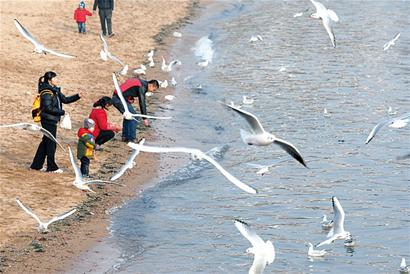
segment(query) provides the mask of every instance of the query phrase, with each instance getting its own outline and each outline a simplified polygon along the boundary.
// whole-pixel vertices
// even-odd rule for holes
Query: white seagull
[[[164,98],[169,101],[171,101],[175,99],[175,96],[173,95],[166,95]]]
[[[171,80],[171,84],[174,88],[177,84],[177,82],[175,78],[173,76]]]
[[[324,213],[323,218],[321,222],[322,229],[325,230],[331,229],[333,226],[333,220],[328,220],[326,215]]]
[[[316,9],[316,13],[311,14],[311,18],[320,19],[321,19],[324,26],[331,40],[332,44],[335,49],[336,45],[336,41],[335,36],[332,29],[330,20],[331,22],[331,20],[338,23],[339,19],[337,15],[333,10],[329,9],[326,8],[322,3],[312,0],[310,0],[315,7]]]
[[[220,172],[232,183],[238,187],[246,192],[253,194],[257,193],[257,190],[245,184],[232,175],[228,172],[217,162],[212,158],[200,150],[196,149],[181,147],[160,147],[148,146],[132,143],[131,142],[127,144],[132,148],[145,152],[156,153],[187,153],[191,155],[193,159],[199,160],[203,159],[207,161],[215,167]]]
[[[111,53],[109,50],[108,45],[101,32],[100,34],[100,38],[103,43],[103,48],[100,52],[100,56],[103,61],[107,61],[108,59],[109,58],[114,61],[118,63],[122,66],[122,69],[118,72],[122,75],[126,75],[128,70],[128,65],[124,63],[117,57],[112,54]]]
[[[397,33],[394,38],[390,41],[384,44],[383,49],[384,51],[388,50],[391,46],[395,45],[395,42],[399,39],[400,35],[400,33]]]
[[[141,64],[140,67],[133,70],[133,73],[137,75],[145,75],[146,73],[147,68],[146,67],[145,65]]]
[[[169,85],[167,80],[163,80],[165,81],[158,81],[160,85],[160,88],[167,88]]]
[[[242,103],[246,105],[250,105],[254,103],[254,99],[250,97],[246,96],[242,96]]]
[[[69,148],[69,155],[70,159],[75,175],[75,180],[73,181],[73,185],[82,190],[90,191],[91,192],[96,193],[87,185],[92,184],[98,184],[109,183],[111,182],[100,180],[91,180],[87,181],[83,180],[83,177],[80,170],[75,161],[70,147]]]
[[[10,127],[15,128],[26,130],[37,131],[41,132],[41,133],[53,141],[60,146],[61,149],[65,150],[63,147],[49,131],[35,124],[25,123],[18,123],[16,124],[4,125],[0,125],[0,128],[6,128]]]
[[[345,213],[340,203],[337,198],[338,197],[333,196],[332,199],[332,203],[334,214],[333,222],[334,226],[331,229],[327,235],[328,239],[324,241],[317,245],[317,247],[331,243],[338,239],[347,239],[350,234],[350,232],[344,230],[344,225]]]
[[[262,126],[257,117],[251,113],[241,109],[232,105],[226,104],[221,102],[221,103],[237,112],[240,116],[246,120],[251,128],[251,133],[241,129],[240,131],[241,137],[244,143],[249,145],[266,146],[274,143],[278,145],[305,167],[307,167],[300,153],[295,146],[288,142],[284,140],[278,138],[274,135],[265,131]]]
[[[152,50],[146,54],[146,56],[149,62],[149,65],[150,67],[154,67],[155,65],[154,60],[153,62],[154,50]]]
[[[410,271],[410,267],[406,265],[406,261],[404,257],[402,257],[401,264],[400,263],[399,273],[402,274],[408,274]]]
[[[203,68],[207,67],[209,64],[209,60],[203,60],[199,62],[198,61],[197,65]]]
[[[234,223],[236,227],[239,231],[252,245],[252,247],[246,250],[247,253],[254,254],[254,258],[252,266],[249,270],[249,274],[258,274],[263,273],[266,266],[272,263],[275,259],[275,249],[271,241],[264,242],[249,225],[245,222],[235,218]]]
[[[170,72],[172,71],[172,67],[175,65],[181,65],[182,63],[178,60],[174,60],[172,61],[167,65],[165,60],[163,56],[162,59],[162,65],[161,67],[162,71],[166,72]]]
[[[23,36],[27,39],[35,46],[34,51],[35,52],[41,54],[45,54],[49,53],[60,57],[69,58],[75,58],[75,56],[65,54],[57,52],[53,50],[47,48],[33,37],[33,35],[22,26],[20,22],[16,19],[14,19],[14,22],[17,28]]]
[[[250,37],[249,42],[252,42],[263,41],[263,39],[261,35],[257,35],[255,36],[251,36],[251,39]]]
[[[248,166],[255,168],[259,169],[258,170],[256,173],[261,175],[264,176],[266,174],[270,173],[270,169],[274,166],[278,164],[289,160],[287,159],[281,159],[283,160],[279,160],[271,164],[267,165],[263,165],[251,163],[247,163]]]
[[[352,235],[351,236],[350,233],[344,242],[344,246],[350,248],[354,247],[356,244],[356,242]]]
[[[125,172],[128,169],[132,169],[136,164],[134,161],[136,157],[140,152],[140,151],[136,149],[132,149],[132,152],[130,156],[126,162],[121,168],[115,175],[111,177],[110,181],[114,181],[121,177]],[[139,143],[139,144],[143,145],[145,141],[144,137]]]
[[[308,252],[308,256],[311,257],[323,257],[326,253],[327,255],[327,251],[325,250],[316,250],[314,249],[312,244],[310,243],[308,243],[309,247]]]
[[[42,233],[46,233],[50,230],[48,230],[48,226],[55,222],[63,219],[73,214],[76,210],[77,209],[73,209],[65,213],[52,218],[48,222],[44,222],[40,220],[40,219],[31,209],[27,207],[17,198],[16,197],[16,201],[19,206],[28,214],[37,221],[39,225],[37,229],[38,229],[38,231]]]
[[[387,125],[390,127],[395,128],[400,128],[404,127],[409,123],[410,119],[410,112],[394,118],[385,118],[374,127],[369,134],[364,144],[368,144],[375,136],[380,129]]]
[[[178,32],[174,31],[176,32],[173,32],[173,36],[177,38],[178,38],[182,37],[182,33]]]
[[[133,120],[131,119],[137,120],[133,117],[140,117],[154,119],[170,119],[173,117],[157,117],[148,115],[138,114],[134,114],[129,111],[127,104],[124,98],[121,90],[116,77],[115,73],[113,73],[112,77],[118,97],[119,97],[124,109],[123,117],[128,120]]]

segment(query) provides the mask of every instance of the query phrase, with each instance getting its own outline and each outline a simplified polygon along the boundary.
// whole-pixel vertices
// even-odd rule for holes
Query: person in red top
[[[78,27],[78,32],[81,33],[86,33],[86,16],[92,16],[92,13],[85,8],[85,4],[84,1],[81,1],[78,8],[74,11],[74,20],[76,20]]]
[[[96,145],[97,145],[96,149],[99,149],[101,145],[112,139],[116,134],[113,132],[118,132],[122,130],[119,126],[108,123],[106,110],[108,110],[112,104],[111,97],[104,96],[94,103],[93,107],[94,107],[89,116],[93,120],[95,121],[95,128],[93,132],[93,137],[94,135]]]

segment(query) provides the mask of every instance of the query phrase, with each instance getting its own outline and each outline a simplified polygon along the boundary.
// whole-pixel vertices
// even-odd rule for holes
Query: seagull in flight
[[[47,222],[45,222],[41,221],[39,217],[29,208],[22,203],[17,197],[16,200],[16,201],[19,206],[28,214],[37,221],[39,225],[38,227],[38,231],[42,233],[46,233],[50,230],[48,230],[48,226],[57,221],[64,219],[69,216],[76,212],[76,209],[73,209],[67,212],[52,218],[52,219]]]
[[[321,19],[324,26],[331,40],[332,44],[335,49],[336,45],[336,41],[335,36],[333,32],[333,30],[331,26],[331,20],[335,22],[336,22],[340,21],[337,15],[333,10],[329,9],[326,8],[322,3],[312,0],[310,0],[315,7],[316,8],[316,12],[310,15],[312,16],[309,17],[316,19]]]
[[[12,128],[16,128],[25,130],[38,131],[53,141],[60,146],[61,149],[65,150],[63,147],[49,131],[35,124],[25,123],[19,123],[15,124],[5,125],[0,125],[0,128],[7,128],[11,127]]]
[[[395,42],[399,39],[400,35],[400,33],[397,33],[394,38],[390,41],[384,44],[383,49],[384,51],[388,50],[391,46],[395,45]]]
[[[119,97],[124,109],[123,117],[128,120],[133,120],[131,119],[137,120],[133,117],[139,117],[153,119],[170,119],[173,117],[159,117],[141,114],[134,114],[129,111],[127,104],[124,98],[120,87],[117,79],[115,73],[113,73],[112,77],[118,97]]]
[[[312,244],[310,243],[308,243],[309,247],[308,252],[308,256],[311,257],[323,257],[326,253],[327,255],[327,251],[325,250],[316,250],[314,249]]]
[[[147,146],[133,143],[129,142],[128,144],[131,148],[139,150],[144,152],[155,153],[187,153],[191,155],[193,159],[197,160],[201,160],[203,159],[207,161],[215,167],[220,172],[232,183],[247,193],[256,194],[257,190],[245,184],[232,175],[228,172],[217,162],[211,157],[207,155],[199,149],[195,149],[182,147],[161,147]]]
[[[401,264],[400,263],[399,273],[402,274],[409,274],[410,270],[410,268],[406,263],[406,261],[404,257],[402,257]]]
[[[261,35],[257,35],[255,36],[251,36],[251,39],[250,37],[249,42],[252,42],[263,41],[263,39]]]
[[[410,119],[410,112],[394,118],[386,118],[384,119],[375,126],[369,134],[364,144],[368,144],[375,136],[380,129],[387,125],[390,127],[395,128],[400,128],[404,127],[409,123]]]
[[[132,149],[132,152],[130,156],[126,162],[122,167],[115,175],[111,177],[110,181],[114,181],[121,177],[128,169],[132,169],[136,164],[134,161],[136,157],[140,152],[138,149]],[[145,141],[144,137],[139,143],[141,145],[143,145]]]
[[[17,28],[21,34],[35,46],[34,51],[35,52],[41,54],[45,54],[49,53],[60,57],[69,58],[75,58],[75,56],[65,54],[57,52],[53,50],[47,48],[36,39],[33,36],[29,31],[25,29],[21,23],[16,19],[14,19],[14,22]]]
[[[280,159],[282,160],[275,161],[275,162],[268,165],[263,165],[251,163],[247,163],[247,165],[253,168],[257,168],[259,170],[255,173],[262,175],[263,176],[266,174],[270,173],[270,169],[274,166],[280,164],[280,163],[288,161],[288,159]]]
[[[320,247],[320,246],[329,244],[333,242],[338,239],[345,239],[349,237],[350,233],[350,232],[344,230],[344,225],[345,213],[340,203],[337,198],[338,197],[333,196],[332,199],[332,203],[334,214],[333,222],[333,226],[327,235],[328,239],[320,243],[321,244],[316,245],[316,247]]]
[[[178,60],[174,60],[172,61],[167,65],[165,61],[164,57],[162,57],[162,65],[161,67],[162,71],[166,72],[170,72],[172,71],[172,67],[175,65],[181,65],[182,63]]]
[[[90,180],[88,181],[84,180],[81,172],[75,161],[70,146],[69,149],[69,155],[70,159],[75,175],[75,180],[73,181],[73,185],[82,190],[89,191],[95,193],[89,186],[91,184],[101,184],[108,183],[115,184],[115,183],[110,182],[97,179],[98,180]],[[123,186],[119,184],[115,185]]]
[[[220,102],[233,110],[246,120],[251,128],[251,133],[241,129],[240,131],[242,139],[244,143],[249,145],[266,146],[274,143],[278,145],[300,163],[304,166],[307,167],[300,153],[295,146],[288,142],[284,140],[278,138],[274,135],[265,131],[261,124],[256,116],[251,113],[234,106],[234,105],[227,104]]]
[[[254,254],[254,258],[252,266],[249,270],[249,274],[262,274],[267,264],[268,265],[271,264],[275,259],[275,249],[271,241],[264,242],[256,233],[250,226],[250,225],[245,222],[235,218],[234,223],[236,227],[239,231],[253,246],[246,250],[247,253]]]
[[[128,70],[128,65],[124,63],[117,57],[112,54],[109,50],[108,45],[106,41],[103,36],[102,32],[100,32],[100,38],[103,43],[103,48],[100,52],[100,56],[103,61],[107,61],[108,59],[109,58],[114,61],[118,63],[122,66],[122,69],[118,72],[122,75],[126,75]]]

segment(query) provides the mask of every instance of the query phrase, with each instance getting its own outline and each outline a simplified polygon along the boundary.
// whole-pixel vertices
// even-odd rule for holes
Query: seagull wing
[[[115,88],[117,92],[118,97],[119,97],[125,111],[125,112],[129,112],[127,104],[123,96],[122,90],[121,89],[118,83],[115,73],[113,73],[112,76],[115,87]]]
[[[322,3],[312,0],[310,0],[315,7],[317,12],[319,12],[325,10],[326,10],[326,8]]]
[[[17,28],[23,36],[31,42],[36,48],[39,44],[40,45],[42,44],[40,43],[34,38],[30,32],[25,29],[17,19],[14,19],[14,22]]]
[[[264,246],[265,244],[264,242],[256,233],[250,226],[250,225],[243,221],[235,218],[234,223],[236,227],[240,232],[252,245],[254,247]]]
[[[53,223],[54,222],[64,219],[69,216],[73,214],[78,209],[73,209],[69,211],[55,217],[50,220],[46,225],[47,226]]]
[[[333,10],[329,9],[328,8],[327,13],[330,19],[334,21],[334,22],[338,22],[339,21],[339,17],[338,16]]]
[[[256,274],[261,274],[263,273],[267,263],[266,256],[265,257],[263,253],[257,252],[254,255],[254,259],[251,267],[249,271],[249,273]]]
[[[392,41],[393,43],[397,41],[399,39],[400,35],[400,33],[397,33],[393,39]]]
[[[33,125],[38,127],[41,132],[47,137],[52,140],[59,145],[61,149],[65,152],[67,151],[63,148],[63,147],[51,133],[47,130],[42,127],[38,126],[33,124]]]
[[[336,236],[334,234],[333,236],[322,242],[315,246],[318,247],[319,247],[323,245],[328,245],[335,241],[336,240]]]
[[[109,52],[108,52],[107,56],[114,61],[118,63],[122,66],[125,67],[125,64],[117,57]]]
[[[331,40],[333,47],[336,48],[336,41],[335,36],[333,32],[333,30],[330,24],[330,21],[328,17],[324,17],[323,19],[322,17],[322,22]]]
[[[103,36],[102,32],[100,32],[100,38],[103,43],[103,48],[105,52],[106,53],[108,53],[109,52],[108,45],[106,41]]]
[[[164,117],[160,117],[147,115],[141,114],[130,114],[134,117],[139,117],[153,119],[161,119],[159,120],[163,119],[162,120],[170,119],[173,117],[167,117],[169,116]]]
[[[261,134],[265,132],[265,131],[262,126],[257,117],[251,113],[241,109],[233,105],[226,104],[221,102],[221,103],[230,108],[236,112],[247,121],[251,128],[253,132],[257,134]]]
[[[344,232],[344,225],[345,213],[340,203],[337,198],[336,196],[332,197],[332,202],[334,214],[333,223],[334,221],[334,235]]]
[[[278,145],[283,149],[295,159],[304,166],[307,167],[300,153],[295,146],[288,142],[282,139],[276,138],[274,142],[274,143]]]
[[[80,170],[75,161],[70,147],[69,148],[69,155],[72,166],[73,167],[76,178],[82,178],[82,175]]]
[[[184,153],[188,153],[192,155],[195,155],[206,160],[213,165],[230,181],[238,187],[245,191],[249,193],[257,193],[257,190],[250,187],[240,181],[228,172],[223,168],[214,160],[210,157],[203,153],[201,150],[181,147],[160,147],[146,146],[133,143],[127,143],[132,148],[137,149],[145,152],[158,153],[180,152]]]
[[[201,152],[201,158],[202,158],[206,160],[217,168],[228,180],[238,187],[244,191],[248,193],[255,194],[257,193],[257,190],[245,184],[232,175],[228,172],[217,162],[212,158]]]
[[[39,218],[31,209],[27,207],[17,198],[16,197],[16,201],[21,208],[28,214],[32,217],[40,224],[43,222],[39,219]]]
[[[110,181],[114,181],[121,177],[125,172],[127,169],[131,169],[133,165],[133,163],[136,157],[140,152],[140,150],[136,149],[132,149],[132,153],[126,162],[121,168],[110,180]],[[145,141],[145,139],[143,139],[138,143],[142,145],[143,145]]]
[[[112,182],[103,180],[96,179],[96,180],[83,181],[85,182],[83,183],[87,185],[96,184],[111,184],[115,185],[124,186],[121,184]]]
[[[75,56],[65,54],[57,52],[53,50],[46,48],[44,48],[44,51],[57,56],[65,58],[75,58]]]
[[[374,138],[378,131],[384,127],[386,125],[390,123],[391,123],[392,119],[386,118],[380,122],[372,129],[367,138],[365,142],[365,144],[367,144]]]

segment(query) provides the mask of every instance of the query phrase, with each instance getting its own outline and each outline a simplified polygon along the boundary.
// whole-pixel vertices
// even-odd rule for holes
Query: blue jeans
[[[86,26],[85,22],[77,22],[78,26],[78,32],[81,33],[86,33]]]
[[[122,137],[125,139],[130,140],[135,140],[136,138],[136,131],[138,124],[137,120],[131,119],[133,120],[128,120],[124,118],[123,121]],[[122,114],[124,111],[124,109],[120,100],[116,94],[112,98],[112,103]],[[130,113],[137,114],[137,113],[134,108],[133,105],[128,102],[127,101],[127,106]]]

